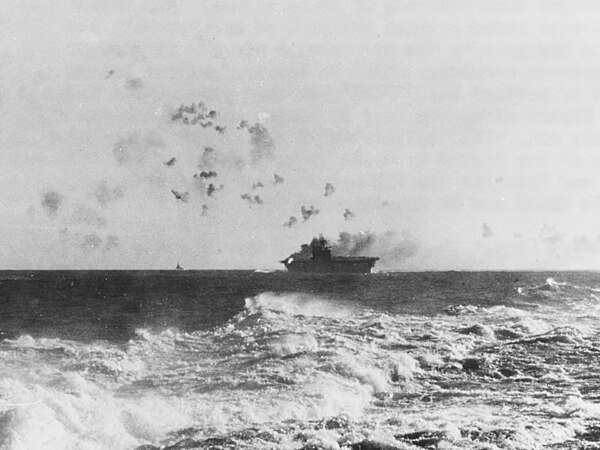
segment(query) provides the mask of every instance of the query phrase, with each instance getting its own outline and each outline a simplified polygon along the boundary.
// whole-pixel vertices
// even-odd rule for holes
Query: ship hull
[[[300,260],[294,260],[290,262],[284,262],[286,269],[291,272],[308,273],[342,273],[361,274],[370,273],[378,258],[366,258],[359,260],[328,260],[322,261],[314,260],[308,260],[304,261]]]

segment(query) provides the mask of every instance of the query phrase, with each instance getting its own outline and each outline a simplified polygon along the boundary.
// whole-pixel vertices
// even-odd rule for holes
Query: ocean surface
[[[600,272],[451,272],[324,276],[238,271],[0,271],[0,449],[9,449],[314,449],[600,449]]]

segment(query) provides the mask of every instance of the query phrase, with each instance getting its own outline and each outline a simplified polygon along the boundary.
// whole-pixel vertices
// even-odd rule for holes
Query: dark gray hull
[[[286,269],[291,272],[312,273],[348,273],[361,274],[370,273],[378,258],[357,258],[322,260],[293,260],[290,262],[284,262]]]

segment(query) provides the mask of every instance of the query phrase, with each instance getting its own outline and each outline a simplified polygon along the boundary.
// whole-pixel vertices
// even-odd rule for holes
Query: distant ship
[[[290,272],[317,273],[370,273],[376,262],[380,258],[376,257],[357,256],[355,257],[346,257],[332,256],[330,247],[322,235],[318,238],[313,238],[310,244],[303,244],[300,252],[292,254],[286,259],[281,261]]]
[[[178,262],[175,270],[184,270],[182,266],[181,266]]]

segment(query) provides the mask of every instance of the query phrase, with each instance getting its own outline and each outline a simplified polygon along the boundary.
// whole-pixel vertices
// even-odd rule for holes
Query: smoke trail
[[[494,234],[491,228],[487,223],[483,223],[482,226],[482,236],[487,238],[493,236]]]
[[[181,201],[186,202],[188,201],[189,194],[186,190],[186,192],[179,192],[173,189],[171,191],[172,193],[176,199]]]
[[[226,130],[226,126],[222,126],[218,125],[213,128],[220,134],[224,134]]]
[[[62,203],[63,197],[59,192],[55,191],[48,191],[42,194],[41,204],[44,209],[49,217],[53,220],[57,215],[59,210]]]
[[[124,190],[122,187],[118,186],[114,188],[110,188],[107,182],[103,179],[98,185],[94,193],[95,199],[102,207],[106,207],[108,203],[116,200],[124,196]]]
[[[291,228],[296,224],[298,223],[298,219],[296,217],[292,216],[290,216],[289,220],[283,224],[284,227]]]
[[[394,231],[388,231],[381,234],[367,231],[363,231],[356,234],[351,234],[347,232],[341,232],[337,241],[332,247],[333,254],[337,256],[376,256],[380,257],[383,263],[389,264],[398,263],[412,256],[417,253],[418,247],[417,243],[410,235],[407,231],[403,231],[400,237]]]
[[[273,183],[274,185],[278,184],[282,184],[283,183],[285,179],[277,174],[274,174],[274,179]]]
[[[315,215],[319,214],[320,210],[316,208],[312,205],[308,208],[306,208],[303,204],[301,207],[301,213],[304,222],[314,215]]]
[[[177,158],[173,157],[167,161],[163,162],[163,164],[169,167],[172,167],[175,163]]]
[[[350,221],[354,219],[355,218],[355,214],[353,212],[346,208],[344,213],[343,216],[345,221]]]
[[[335,188],[332,184],[328,182],[325,186],[325,191],[324,196],[326,197],[331,195],[335,192]]]

